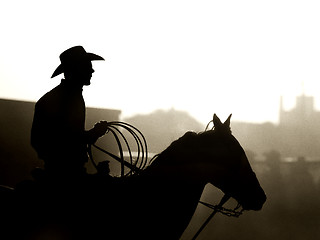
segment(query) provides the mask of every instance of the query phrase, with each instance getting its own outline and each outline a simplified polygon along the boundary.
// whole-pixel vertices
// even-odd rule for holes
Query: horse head
[[[203,152],[202,163],[206,170],[201,172],[205,178],[206,176],[209,182],[223,191],[227,195],[236,199],[241,206],[246,210],[260,210],[266,200],[266,196],[254,172],[251,167],[244,150],[243,149],[238,141],[232,134],[230,124],[231,114],[223,124],[215,113],[212,121],[214,126],[212,129],[199,134],[198,147]]]
[[[214,126],[212,129],[200,133],[188,132],[179,139],[175,141],[161,154],[163,158],[161,162],[169,169],[168,174],[172,173],[177,178],[187,178],[193,181],[200,181],[204,183],[211,183],[229,196],[237,200],[240,205],[246,210],[260,210],[266,200],[266,196],[255,174],[250,165],[245,152],[238,141],[232,134],[230,127],[230,121],[231,115],[223,124],[215,114],[212,121]]]

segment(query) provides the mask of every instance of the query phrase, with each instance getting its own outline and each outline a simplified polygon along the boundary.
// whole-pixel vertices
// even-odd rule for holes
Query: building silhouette
[[[308,126],[314,130],[318,130],[316,128],[320,129],[320,112],[315,109],[314,104],[314,97],[310,96],[306,96],[304,93],[296,97],[296,104],[294,108],[288,111],[284,110],[283,105],[283,99],[281,96],[280,98],[279,121],[279,125],[281,126],[294,127],[304,127]]]

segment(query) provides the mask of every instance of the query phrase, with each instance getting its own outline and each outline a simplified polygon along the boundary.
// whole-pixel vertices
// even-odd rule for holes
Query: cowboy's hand
[[[101,122],[96,123],[92,129],[88,131],[85,132],[86,142],[90,144],[91,144],[97,141],[97,139],[104,135],[108,129],[108,122],[106,121],[99,121]]]
[[[94,126],[94,132],[96,133],[97,137],[100,137],[104,135],[108,129],[108,122],[106,121],[101,121],[97,123]]]

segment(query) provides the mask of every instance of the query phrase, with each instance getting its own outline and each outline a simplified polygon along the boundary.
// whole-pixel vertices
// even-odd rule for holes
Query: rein
[[[224,208],[224,207],[218,205],[214,205],[204,202],[200,201],[198,202],[205,206],[211,209],[216,210],[220,213],[229,217],[235,217],[237,218],[241,216],[244,210],[239,208],[242,206],[239,204],[233,209]],[[241,210],[238,210],[239,209]]]
[[[193,240],[195,240],[203,230],[210,221],[218,212],[230,217],[239,217],[242,213],[245,210],[241,209],[240,211],[236,211],[242,206],[239,204],[235,207],[237,208],[232,209],[228,209],[223,207],[224,204],[231,198],[229,195],[225,194],[217,205],[214,205],[200,201],[198,202],[205,206],[211,209],[213,209],[213,211],[201,226],[197,232],[195,234],[192,239]]]

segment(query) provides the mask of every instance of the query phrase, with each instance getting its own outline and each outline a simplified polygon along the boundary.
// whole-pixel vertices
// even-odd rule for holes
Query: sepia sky
[[[156,1],[152,0],[82,1],[56,0],[52,1],[18,0],[0,2],[0,98],[18,99],[35,101],[60,82],[63,75],[50,79],[53,72],[59,64],[59,54],[71,46],[82,45],[87,51],[102,55],[106,60],[93,62],[95,71],[92,81],[92,85],[83,89],[87,106],[121,109],[124,117],[139,113],[148,113],[158,108],[185,110],[201,122],[207,123],[215,112],[223,119],[233,112],[233,120],[255,122],[278,122],[279,96],[283,96],[286,109],[292,108],[297,95],[304,93],[315,97],[317,109],[320,109],[320,1],[298,0],[240,1],[166,0]]]

